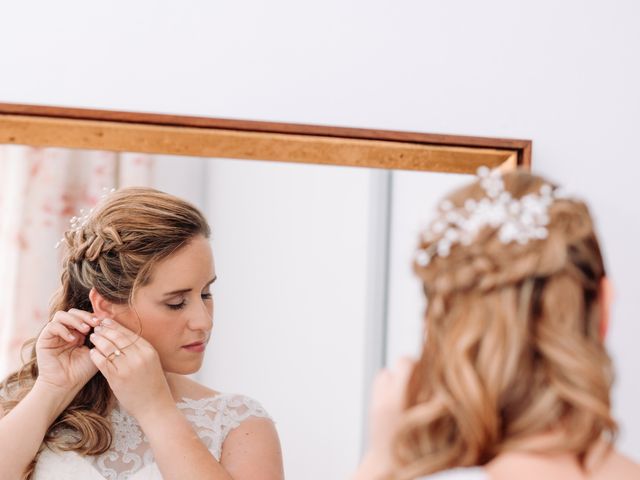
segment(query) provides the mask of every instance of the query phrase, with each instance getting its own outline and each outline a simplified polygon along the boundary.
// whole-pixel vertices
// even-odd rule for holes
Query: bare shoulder
[[[557,454],[553,455],[521,453],[512,452],[501,454],[484,467],[491,480],[509,480],[517,477],[521,480],[538,480],[542,478],[553,480],[608,480],[612,479],[621,480],[640,480],[640,466],[628,458],[614,450],[610,450],[597,459],[588,462],[586,473],[582,470],[573,456],[568,454]]]
[[[252,416],[243,421],[240,425],[229,433],[223,444],[220,461],[233,478],[259,480],[282,480],[284,476],[281,445],[274,423],[268,418]]]
[[[167,380],[176,401],[179,401],[185,398],[196,400],[215,396],[221,393],[204,385],[186,376],[177,374],[167,374]]]
[[[611,451],[605,458],[601,465],[597,466],[594,472],[593,479],[596,480],[615,478],[617,480],[636,480],[640,479],[640,465],[629,458],[615,451]]]
[[[222,441],[220,461],[232,478],[239,480],[280,480],[284,478],[281,446],[274,423],[258,402],[246,396],[232,394],[224,395],[185,376],[174,374],[167,374],[167,379],[174,397],[178,402],[183,399],[198,400],[217,397],[220,403],[215,406],[224,409],[224,415],[221,419],[224,432]]]

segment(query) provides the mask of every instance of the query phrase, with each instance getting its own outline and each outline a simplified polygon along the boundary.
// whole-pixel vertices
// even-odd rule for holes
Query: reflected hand
[[[137,334],[111,319],[104,319],[89,338],[95,347],[90,352],[91,360],[106,378],[114,394],[122,406],[132,415],[139,420],[141,415],[150,411],[157,405],[174,405],[169,387],[161,365],[158,353],[151,344]]]
[[[398,428],[402,415],[406,408],[406,392],[410,376],[416,362],[407,356],[399,359],[393,369],[383,369],[377,375],[373,384],[369,418],[369,443],[367,452],[354,478],[385,478],[395,463],[393,456],[393,441]]]
[[[38,370],[37,382],[47,385],[65,393],[75,390],[80,390],[98,371],[90,358],[89,350],[84,344],[86,336],[92,327],[96,326],[98,322],[91,313],[77,309],[71,309],[67,311],[58,311],[43,329],[37,339],[35,347]]]

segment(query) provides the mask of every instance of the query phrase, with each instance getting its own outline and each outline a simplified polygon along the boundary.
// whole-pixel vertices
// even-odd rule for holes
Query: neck
[[[519,459],[520,462],[527,459],[537,462],[544,462],[551,461],[555,463],[573,464],[577,465],[578,460],[576,454],[565,449],[564,446],[568,444],[566,431],[559,428],[542,433],[529,436],[515,442],[506,450],[491,461],[488,466],[495,463],[501,464],[505,459]],[[609,453],[611,444],[604,439],[599,439],[589,451],[585,463],[585,467],[589,469],[593,467]]]
[[[165,372],[165,376],[172,396],[175,402],[181,401],[180,390],[180,386],[183,379],[182,375],[174,373],[169,372]]]

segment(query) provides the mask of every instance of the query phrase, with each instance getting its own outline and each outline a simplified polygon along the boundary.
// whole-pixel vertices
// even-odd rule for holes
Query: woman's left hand
[[[157,352],[150,343],[140,336],[111,319],[104,319],[99,326],[95,328],[90,338],[95,347],[90,352],[91,359],[107,380],[115,396],[126,411],[139,420],[141,415],[155,410],[153,406],[173,405],[171,393]]]
[[[383,369],[377,375],[373,383],[372,394],[369,417],[369,443],[366,454],[353,479],[366,479],[385,478],[393,467],[394,463],[393,450],[393,443],[402,415],[406,408],[406,392],[409,379],[415,365],[415,360],[408,357],[401,357],[392,369]]]

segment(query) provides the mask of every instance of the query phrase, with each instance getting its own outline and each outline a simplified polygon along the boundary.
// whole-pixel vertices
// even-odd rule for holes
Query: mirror
[[[286,477],[311,479],[344,478],[354,467],[362,450],[369,385],[373,373],[388,360],[415,350],[420,323],[421,295],[408,267],[418,234],[437,199],[483,164],[506,168],[529,164],[530,142],[275,124],[5,105],[0,108],[1,179],[14,178],[3,193],[29,185],[29,178],[67,182],[76,199],[91,201],[106,187],[145,184],[185,198],[204,210],[211,224],[213,250],[219,279],[213,290],[216,301],[213,339],[198,379],[215,390],[243,393],[258,399],[275,419],[283,446]],[[46,240],[40,225],[7,218],[3,213],[2,224],[21,224],[15,240],[23,247]],[[37,188],[27,198],[53,210],[59,220],[76,214],[78,201],[57,204],[48,200]],[[51,293],[57,281],[54,264],[38,278]],[[18,181],[7,171],[29,158],[31,162]],[[3,278],[19,268],[14,259],[2,258]],[[8,290],[3,292],[4,315],[18,302]],[[30,313],[34,327],[46,314],[46,306]],[[46,239],[48,252],[54,252],[52,239]],[[39,258],[38,268],[47,263]]]

